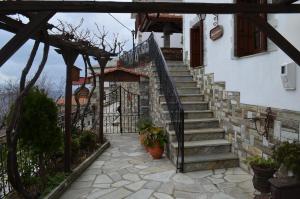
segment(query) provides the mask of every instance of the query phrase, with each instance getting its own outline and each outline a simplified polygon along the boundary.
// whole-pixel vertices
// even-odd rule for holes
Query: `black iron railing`
[[[34,154],[34,152],[27,147],[26,147],[22,145],[18,144],[17,148],[17,152],[18,168],[22,179],[22,183],[26,186],[24,187],[30,187],[35,182],[36,178],[38,175],[37,171],[39,170],[38,163],[38,156]],[[5,198],[10,198],[9,195],[14,191],[8,179],[7,170],[7,157],[8,151],[7,144],[5,143],[0,143],[0,199]]]
[[[149,54],[151,59],[155,64],[159,79],[160,84],[160,88],[165,97],[171,121],[175,131],[178,143],[177,160],[176,158],[177,164],[177,169],[181,172],[183,172],[184,166],[184,110],[181,103],[175,84],[169,74],[166,62],[162,52],[156,41],[153,32],[148,39],[149,47]]]
[[[135,63],[138,63],[141,58],[148,57],[151,61],[155,63],[159,79],[160,85],[161,90],[165,97],[171,121],[175,131],[178,143],[178,147],[176,160],[177,168],[180,172],[183,172],[184,166],[184,110],[181,103],[175,84],[169,74],[166,62],[160,47],[156,41],[153,32],[148,39],[136,47],[135,52]],[[126,66],[133,65],[133,54],[132,56],[133,51],[132,50],[120,56],[122,61]]]
[[[143,58],[148,56],[149,48],[149,44],[147,39],[146,41],[145,41],[141,43],[136,46],[134,51],[133,50],[127,51],[129,52],[124,52],[120,58],[125,66],[129,67],[130,66],[136,66],[138,65],[140,60]],[[134,52],[134,56],[133,55]]]

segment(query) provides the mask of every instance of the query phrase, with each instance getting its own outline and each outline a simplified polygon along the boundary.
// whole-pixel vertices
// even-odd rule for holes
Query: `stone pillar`
[[[164,33],[164,37],[163,35],[164,39],[164,48],[170,48],[170,34],[168,33]]]
[[[146,118],[150,116],[149,113],[149,79],[145,77],[141,77],[139,85],[140,95],[140,114],[141,118]]]
[[[164,25],[163,30],[164,36],[163,34],[164,42],[164,48],[170,48],[171,44],[170,43],[170,37],[173,31],[173,29],[170,23],[168,23]]]

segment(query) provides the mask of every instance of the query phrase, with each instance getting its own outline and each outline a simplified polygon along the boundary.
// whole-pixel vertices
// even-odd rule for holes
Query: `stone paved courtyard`
[[[209,171],[201,171],[182,174],[176,172],[174,165],[166,158],[159,160],[153,160],[140,145],[136,134],[128,134],[124,135],[109,135],[108,137],[112,146],[105,151],[71,186],[62,197],[64,199],[69,199],[86,198],[91,199],[95,198],[112,199],[119,199],[123,198],[130,199],[170,199],[174,198],[189,199],[248,199],[253,198],[254,191],[251,180],[252,176],[247,174],[246,172],[239,168]]]

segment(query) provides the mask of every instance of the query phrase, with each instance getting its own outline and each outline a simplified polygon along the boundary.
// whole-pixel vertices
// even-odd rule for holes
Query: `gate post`
[[[122,92],[121,94],[122,90],[122,88],[123,87],[119,86],[119,96],[120,101],[119,104],[120,102],[119,107],[120,112],[119,110],[120,118],[120,133],[122,134],[123,133],[122,118]]]

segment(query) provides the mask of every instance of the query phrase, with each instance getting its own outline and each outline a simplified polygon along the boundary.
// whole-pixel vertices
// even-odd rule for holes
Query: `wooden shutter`
[[[196,67],[203,66],[203,26],[203,21],[200,21],[198,25],[190,29],[190,66],[192,67]]]
[[[258,53],[267,51],[267,39],[266,35],[262,32],[260,32],[258,28],[256,28],[254,24],[243,18],[242,14],[237,14],[235,18],[235,56],[239,57],[251,55]],[[249,3],[266,4],[268,0],[238,0],[235,2],[240,3]],[[261,17],[265,20],[267,21],[267,15],[265,14],[256,14]]]

